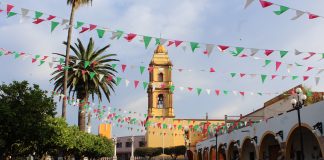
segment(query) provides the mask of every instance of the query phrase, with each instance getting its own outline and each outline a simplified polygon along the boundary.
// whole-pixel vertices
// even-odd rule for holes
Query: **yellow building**
[[[191,150],[194,150],[196,143],[205,139],[211,136],[216,127],[224,122],[224,120],[216,119],[208,119],[208,115],[205,119],[176,119],[175,117],[173,105],[173,93],[174,87],[172,83],[172,63],[169,58],[168,53],[164,46],[158,45],[155,51],[152,59],[150,63],[149,68],[150,72],[149,77],[150,82],[147,90],[148,96],[148,108],[147,131],[146,135],[147,147],[168,147],[173,146],[186,145],[185,140],[186,135],[187,137],[187,145],[189,142]]]
[[[112,138],[111,135],[111,125],[109,124],[100,124],[99,127],[99,132],[98,132],[100,136],[101,136],[105,137],[109,139]]]

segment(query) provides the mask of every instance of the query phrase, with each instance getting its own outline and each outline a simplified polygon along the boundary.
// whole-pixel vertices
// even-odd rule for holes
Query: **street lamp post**
[[[135,159],[134,156],[134,136],[132,136],[130,140],[131,140],[131,155],[130,160],[134,160]]]
[[[298,117],[298,121],[300,136],[301,153],[301,159],[304,160],[304,150],[303,139],[301,123],[300,113],[300,109],[305,105],[305,101],[307,97],[307,96],[303,94],[303,92],[301,88],[297,88],[296,90],[297,96],[297,100],[293,98],[291,101],[291,103],[294,109],[297,110]]]
[[[218,149],[217,145],[218,145],[217,139],[218,141],[218,137],[217,130],[215,134],[216,143],[215,147],[216,155],[216,160],[218,160],[218,154],[217,147]]]
[[[114,153],[113,160],[117,160],[117,154],[116,156],[117,150],[116,152],[117,146],[116,148],[117,142],[117,138],[113,138],[112,141],[113,139],[114,147]]]

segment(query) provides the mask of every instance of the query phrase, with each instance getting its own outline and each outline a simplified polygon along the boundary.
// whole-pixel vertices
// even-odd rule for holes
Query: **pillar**
[[[130,160],[135,160],[134,155],[134,136],[132,136],[131,139],[131,155]]]

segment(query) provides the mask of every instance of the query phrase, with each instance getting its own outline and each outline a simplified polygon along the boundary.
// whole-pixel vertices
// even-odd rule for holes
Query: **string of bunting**
[[[68,25],[69,20],[64,18],[38,11],[30,10],[32,9],[21,8],[21,13],[15,12],[13,10],[15,6],[11,4],[6,4],[4,9],[0,9],[1,11],[6,10],[7,16],[8,18],[17,15],[21,15],[23,20],[32,19],[34,24],[39,24],[48,21],[51,25],[51,32],[53,32],[57,27],[62,26],[66,29],[70,27],[74,27],[74,29],[78,30],[80,34],[87,32],[96,31],[99,38],[103,38],[106,32],[112,33],[110,39],[114,40],[114,38],[118,40],[122,38],[129,42],[130,42],[137,38],[144,43],[145,49],[150,45],[151,41],[155,40],[155,44],[166,44],[167,42],[167,47],[181,47],[185,51],[189,47],[193,53],[200,48],[205,55],[209,55],[213,52],[214,48],[218,48],[220,52],[224,52],[226,50],[231,50],[231,55],[238,57],[249,57],[245,52],[249,51],[251,57],[262,51],[264,55],[268,57],[275,52],[279,53],[281,58],[285,57],[289,53],[293,53],[296,55],[306,54],[308,55],[302,59],[307,60],[316,55],[319,55],[323,60],[324,56],[324,53],[310,52],[296,50],[294,51],[280,50],[270,49],[252,48],[235,46],[220,44],[209,44],[200,42],[196,42],[181,40],[176,40],[138,34],[136,33],[128,33],[121,30],[115,30],[107,29],[110,27],[102,27],[96,24],[86,23],[81,21],[77,21],[75,25],[71,26]],[[30,11],[34,12],[34,16],[29,16]]]
[[[308,19],[311,20],[319,18],[324,18],[324,16],[321,16],[310,12],[304,11],[297,9],[296,9],[286,6],[274,3],[269,1],[263,0],[259,0],[260,4],[262,8],[267,8],[271,6],[274,6],[278,8],[278,10],[272,11],[277,15],[281,15],[286,12],[286,11],[291,10],[295,12],[295,16],[290,19],[292,20],[296,20],[303,16],[303,15],[307,15]],[[245,6],[244,7],[245,9],[252,4],[255,0],[246,0]]]
[[[2,48],[1,50],[0,48],[0,56],[5,55],[12,55],[17,59],[21,57],[24,60],[29,57],[33,63],[39,62],[39,66],[43,65],[44,63],[48,63],[49,67],[51,68],[55,68],[59,70],[66,69],[71,69],[73,68],[64,67],[63,65],[65,61],[65,58],[51,57],[53,59],[47,58],[50,56],[46,56],[27,54],[23,52],[9,51]],[[306,81],[310,79],[310,78],[315,80],[316,85],[318,85],[320,80],[320,76],[298,75],[290,75],[268,74],[259,74],[253,73],[231,72],[216,72],[216,69],[212,67],[212,68],[209,69],[209,73],[224,73],[229,76],[233,78],[236,77],[244,78],[247,76],[251,76],[249,77],[254,78],[258,76],[261,77],[261,80],[263,84],[267,79],[271,77],[271,81],[278,77],[281,77],[281,81],[289,77],[293,80],[299,79],[300,78],[304,81]],[[117,65],[118,66],[120,67],[122,72],[125,72],[126,68],[130,65],[124,64],[112,64],[112,68],[116,69]],[[148,70],[148,72],[152,72],[154,67],[136,66],[138,67],[141,74],[146,70]],[[86,68],[91,65],[89,61],[80,61],[76,64],[83,62],[81,63],[84,63],[85,67]],[[276,70],[278,70],[281,64],[281,62],[276,62]],[[137,88],[139,82],[138,80],[134,80],[135,88]],[[307,67],[306,73],[307,72],[314,69],[314,67]],[[324,69],[316,69],[318,70],[317,74],[323,73]],[[270,64],[272,62],[266,60],[265,63],[264,67]],[[145,90],[148,83],[149,82],[143,82],[143,86]],[[127,78],[126,81],[125,79],[126,86],[127,88],[130,82]],[[89,73],[89,76],[93,78],[96,74],[93,72],[94,73]],[[186,69],[179,69],[175,68],[176,71],[181,72]],[[100,80],[101,80],[105,77],[103,75],[99,75]],[[206,89],[206,93],[210,94],[210,89]],[[132,64],[130,68],[132,68],[137,67],[133,65]],[[82,74],[88,73],[87,72],[87,71],[83,71]],[[178,89],[182,90],[185,88],[181,87]],[[163,68],[159,68],[159,70],[163,71]],[[199,71],[208,72],[205,70],[201,70]],[[188,87],[188,88],[191,92],[190,88],[192,88],[193,87]],[[57,61],[60,64],[56,65]],[[187,71],[193,71],[188,69],[187,69]],[[200,90],[199,88],[197,91]]]

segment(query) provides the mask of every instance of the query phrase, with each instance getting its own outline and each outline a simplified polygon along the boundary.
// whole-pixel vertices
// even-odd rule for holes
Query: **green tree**
[[[20,82],[14,81],[10,85],[4,84],[0,85],[0,152],[0,156],[6,157],[10,154],[12,157],[25,156],[39,149],[39,144],[42,143],[44,135],[43,127],[46,126],[46,120],[48,116],[53,117],[55,114],[55,104],[52,97],[47,97],[47,92],[40,89],[38,85],[29,86],[29,82],[25,81]]]
[[[134,151],[135,156],[142,157],[148,157],[148,160],[152,159],[154,157],[158,156],[162,154],[162,148],[160,147],[155,148],[147,147],[141,147],[143,148],[139,148],[135,149],[135,153]]]
[[[94,50],[95,43],[91,37],[86,49],[78,38],[78,43],[75,44],[75,47],[71,46],[71,50],[76,54],[69,57],[71,60],[68,66],[72,66],[68,70],[68,79],[69,97],[72,93],[73,98],[76,93],[77,99],[83,100],[79,107],[78,122],[79,129],[82,131],[85,131],[85,107],[87,106],[89,97],[91,95],[93,101],[96,94],[100,102],[102,99],[102,92],[106,97],[109,102],[110,98],[111,91],[114,91],[115,80],[108,80],[105,78],[109,77],[113,78],[117,72],[111,65],[111,62],[119,61],[117,59],[111,58],[117,55],[113,54],[103,54],[110,45],[106,45],[106,46],[98,50]],[[63,92],[64,88],[64,77],[65,71],[57,70],[52,73],[53,77],[51,80],[54,80],[54,90],[58,92]],[[88,125],[90,125],[90,121],[91,115],[89,115],[89,120]],[[61,54],[57,54],[65,58],[67,57]],[[67,45],[66,41],[63,43]]]
[[[173,160],[176,160],[178,156],[185,155],[186,151],[187,150],[185,146],[181,145],[183,146],[177,146],[165,148],[165,152],[164,153],[168,155],[170,155]]]
[[[66,49],[66,53],[65,58],[66,56],[65,62],[65,66],[69,66],[70,62],[70,50],[72,33],[73,29],[75,12],[79,7],[83,5],[87,5],[92,3],[92,0],[67,0],[67,4],[70,5],[71,5],[71,9],[70,16],[68,33]],[[65,71],[64,74],[64,85],[63,94],[66,96],[68,83],[67,84],[68,76],[68,71]],[[66,118],[66,99],[63,99],[62,110],[62,116],[65,120]]]

